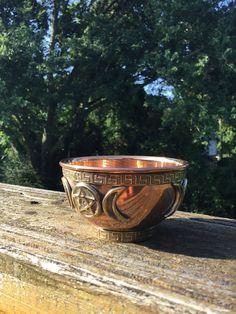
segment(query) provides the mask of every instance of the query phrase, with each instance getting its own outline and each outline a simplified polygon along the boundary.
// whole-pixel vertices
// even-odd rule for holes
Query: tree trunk
[[[53,73],[48,73],[48,105],[47,118],[46,123],[43,129],[42,135],[41,150],[40,171],[40,175],[44,184],[46,188],[53,188],[55,184],[54,176],[53,172],[54,166],[54,153],[52,150],[52,148],[55,144],[57,140],[56,137],[56,130],[55,126],[56,118],[57,102],[53,96],[55,92],[55,85],[53,81]],[[49,56],[52,54],[55,48],[56,38],[57,33],[58,29],[58,18],[60,6],[60,0],[53,0],[52,2],[53,4],[51,28],[51,33],[48,52]]]

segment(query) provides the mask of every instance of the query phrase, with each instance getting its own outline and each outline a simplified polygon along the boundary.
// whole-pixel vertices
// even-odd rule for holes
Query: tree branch
[[[51,35],[49,45],[49,55],[54,49],[55,45],[56,37],[58,26],[58,16],[60,4],[60,0],[53,0],[53,9],[52,16],[51,31]]]
[[[38,154],[33,138],[34,138],[32,133],[31,130],[27,124],[27,123],[24,112],[23,114],[22,112],[22,118],[19,114],[15,114],[14,116],[14,120],[17,124],[17,126],[21,133],[24,140],[25,144],[26,151],[30,159],[32,165],[35,170],[38,171],[39,169],[39,165]]]
[[[98,108],[104,103],[106,99],[101,97],[93,100],[87,103],[87,107],[89,108],[85,110],[83,110],[83,118],[80,117],[81,109],[78,110],[78,106],[74,106],[73,113],[72,117],[74,117],[72,126],[68,129],[68,127],[64,133],[59,137],[58,138],[57,142],[53,145],[51,150],[53,154],[62,143],[64,148],[67,152],[67,147],[76,133],[79,122],[84,121],[87,119],[85,117],[89,115],[89,113]]]
[[[104,9],[103,14],[107,14],[117,2],[119,4],[120,1],[119,0],[115,0],[113,1],[105,8]]]

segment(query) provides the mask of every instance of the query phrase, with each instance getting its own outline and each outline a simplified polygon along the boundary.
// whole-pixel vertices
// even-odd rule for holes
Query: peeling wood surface
[[[64,193],[0,184],[0,314],[34,314],[114,313],[224,313],[236,311],[236,220],[179,212],[160,224],[154,239],[138,244],[116,244],[102,241],[97,238],[97,230],[88,224],[69,208]]]

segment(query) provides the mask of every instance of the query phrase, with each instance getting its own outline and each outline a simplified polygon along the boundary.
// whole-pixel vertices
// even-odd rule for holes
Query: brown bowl
[[[162,157],[132,156],[95,156],[93,157],[86,157],[65,159],[60,162],[63,174],[62,181],[70,206],[80,213],[84,217],[89,221],[99,227],[99,234],[101,238],[119,242],[135,242],[144,240],[152,236],[156,226],[162,220],[171,215],[178,209],[182,202],[187,184],[186,173],[186,169],[188,165],[186,161]]]

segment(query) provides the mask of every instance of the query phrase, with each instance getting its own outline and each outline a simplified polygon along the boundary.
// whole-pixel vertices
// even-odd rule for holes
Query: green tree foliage
[[[155,0],[146,1],[136,0],[127,1],[121,0],[94,1],[82,0],[75,1],[49,0],[0,0],[0,120],[2,160],[5,180],[13,175],[5,167],[22,170],[19,178],[30,177],[28,181],[49,188],[59,188],[59,172],[58,161],[64,157],[100,154],[130,154],[163,155],[185,159],[190,162],[189,177],[189,187],[184,207],[188,210],[235,217],[236,157],[236,15],[235,1],[224,2],[213,0],[202,1],[198,0],[183,1]],[[207,157],[206,151],[209,139],[217,139],[218,144],[219,160],[214,162]],[[167,97],[162,89],[171,85],[172,94]]]

